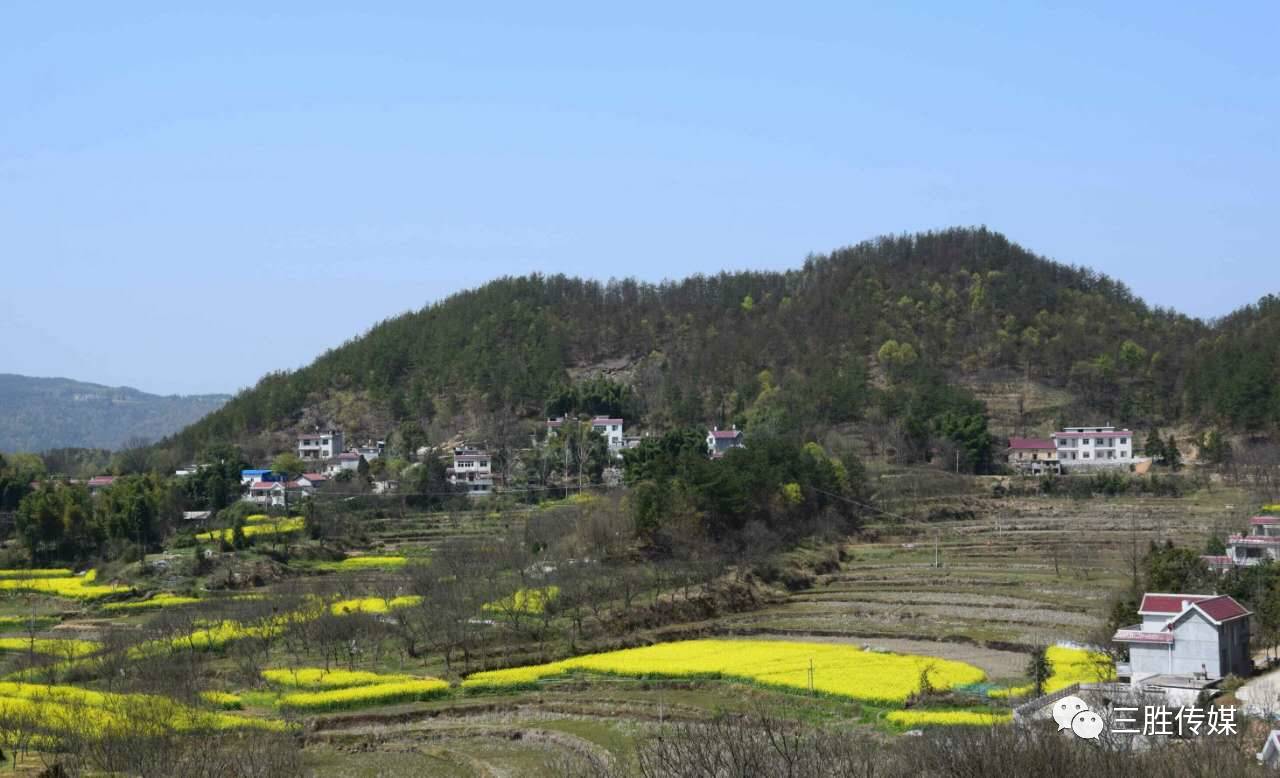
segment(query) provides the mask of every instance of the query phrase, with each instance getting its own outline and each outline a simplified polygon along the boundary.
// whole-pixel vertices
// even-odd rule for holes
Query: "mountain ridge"
[[[633,394],[637,420],[656,428],[715,421],[783,425],[800,432],[815,423],[892,423],[899,410],[875,392],[886,374],[930,369],[950,381],[989,370],[1018,373],[1043,384],[1070,390],[1080,411],[1131,424],[1199,423],[1270,430],[1280,419],[1280,394],[1258,378],[1275,374],[1280,358],[1269,337],[1280,317],[1270,297],[1209,322],[1144,302],[1122,283],[1085,267],[1048,260],[985,228],[956,228],[913,235],[884,236],[806,259],[800,267],[781,271],[737,271],[652,284],[627,279],[604,282],[544,274],[500,278],[382,322],[298,370],[271,373],[230,400],[225,407],[163,443],[185,457],[211,442],[238,441],[327,425],[342,426],[355,436],[380,437],[404,419],[438,427],[437,439],[457,429],[482,427],[495,413],[532,420],[552,397],[593,373],[586,366],[626,363],[624,381]],[[1236,386],[1239,363],[1246,355],[1256,363],[1248,386]]]
[[[111,386],[62,377],[40,377],[0,372],[0,451],[44,451],[57,448],[92,448],[117,449],[134,439],[156,440],[172,434],[224,404],[231,396],[223,394],[179,395],[156,395],[128,386]]]

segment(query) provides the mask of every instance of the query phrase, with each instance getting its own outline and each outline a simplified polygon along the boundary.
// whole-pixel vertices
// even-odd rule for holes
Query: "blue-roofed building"
[[[242,469],[241,474],[242,486],[262,481],[270,482],[283,480],[280,475],[274,473],[269,469]]]

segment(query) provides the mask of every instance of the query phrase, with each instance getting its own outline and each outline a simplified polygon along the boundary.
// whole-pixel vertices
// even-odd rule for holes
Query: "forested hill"
[[[30,451],[35,452],[58,448],[118,449],[133,439],[157,440],[172,434],[219,407],[228,399],[228,395],[158,396],[127,387],[112,387],[60,378],[40,378],[0,373],[0,452]]]
[[[560,276],[503,278],[383,323],[295,372],[271,374],[165,445],[186,455],[213,441],[242,441],[262,432],[336,423],[357,434],[380,436],[403,420],[475,419],[486,414],[535,417],[549,406],[572,409],[574,394],[610,392],[609,385],[572,389],[585,376],[604,376],[628,388],[615,398],[628,415],[656,427],[723,420],[765,427],[901,417],[918,394],[883,391],[909,379],[921,387],[976,375],[1002,375],[1068,390],[1079,404],[1118,424],[1194,420],[1236,427],[1273,427],[1280,416],[1277,394],[1276,302],[1270,299],[1213,325],[1143,303],[1122,284],[1095,272],[1046,260],[985,229],[955,229],[913,236],[885,237],[809,259],[792,271],[723,273],[654,285],[627,280],[604,283]]]

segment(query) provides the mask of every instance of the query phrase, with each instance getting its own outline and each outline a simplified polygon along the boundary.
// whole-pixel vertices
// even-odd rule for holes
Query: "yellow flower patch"
[[[96,571],[90,571],[85,576],[76,577],[0,578],[0,591],[22,591],[85,601],[97,599],[119,593],[130,591],[129,587],[109,584],[103,585],[96,584]]]
[[[366,671],[353,671],[337,669],[327,670],[320,667],[305,667],[293,669],[283,668],[265,670],[261,673],[264,679],[276,685],[304,689],[315,690],[343,688],[418,680],[415,676],[399,674],[383,674]]]
[[[932,710],[903,710],[889,712],[885,717],[889,722],[902,727],[929,726],[933,725],[950,726],[991,726],[1008,723],[1012,720],[1012,713],[1007,711],[991,712]]]
[[[397,569],[403,567],[409,562],[405,556],[357,556],[347,558],[338,562],[325,562],[314,565],[314,569],[341,572],[371,570],[384,570]]]
[[[191,604],[200,602],[199,598],[177,595],[170,593],[160,593],[146,600],[109,603],[103,606],[103,610],[118,612],[156,609]]]
[[[359,686],[323,691],[293,693],[282,696],[278,703],[284,709],[312,712],[347,709],[375,705],[386,705],[427,699],[442,695],[448,691],[449,685],[446,681],[434,678],[420,678],[415,680]]]
[[[423,600],[420,596],[408,595],[393,598],[389,601],[383,598],[371,597],[340,600],[333,603],[330,607],[332,613],[339,615],[358,613],[366,613],[377,614],[386,613],[390,610],[417,605]]]
[[[900,703],[919,689],[921,672],[927,669],[930,685],[939,690],[981,682],[985,676],[982,670],[965,663],[923,656],[871,652],[845,645],[775,641],[729,640],[690,640],[578,657],[548,664],[476,673],[464,680],[464,688],[514,688],[575,670],[634,677],[705,677],[738,679],[787,689],[808,690],[811,661],[815,692],[881,703]]]
[[[282,730],[286,727],[282,721],[253,719],[195,709],[157,695],[104,693],[71,686],[0,682],[0,709],[34,714],[52,732],[72,730],[101,735],[125,727],[135,730],[138,722],[130,722],[130,711],[145,711],[144,721],[155,723],[183,732],[251,728]]]
[[[256,521],[251,521],[256,517],[252,516],[246,519],[246,523],[242,530],[246,539],[257,537],[288,534],[302,530],[305,525],[304,517],[280,518],[264,517]],[[228,528],[199,533],[195,536],[198,541],[225,541],[229,543],[233,540],[234,532],[233,528]]]
[[[493,612],[510,612],[514,611],[530,614],[539,614],[544,612],[547,603],[555,599],[559,593],[559,587],[552,585],[544,588],[532,589],[520,589],[510,596],[494,602],[487,603],[482,606],[483,610]]]
[[[241,698],[237,695],[232,693],[214,690],[206,691],[200,693],[201,698],[217,707],[227,710],[240,710],[243,706]]]
[[[0,652],[13,653],[21,653],[31,651],[38,654],[77,658],[96,652],[100,647],[97,642],[74,639],[54,639],[7,637],[0,639]]]

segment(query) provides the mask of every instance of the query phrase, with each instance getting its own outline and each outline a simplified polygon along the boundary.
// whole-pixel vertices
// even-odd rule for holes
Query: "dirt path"
[[[752,635],[750,639],[779,640],[856,645],[898,653],[925,655],[969,663],[985,671],[990,678],[1016,677],[1024,674],[1028,657],[1022,653],[993,649],[961,643],[893,638],[874,638],[785,635],[774,636],[763,634]]]

